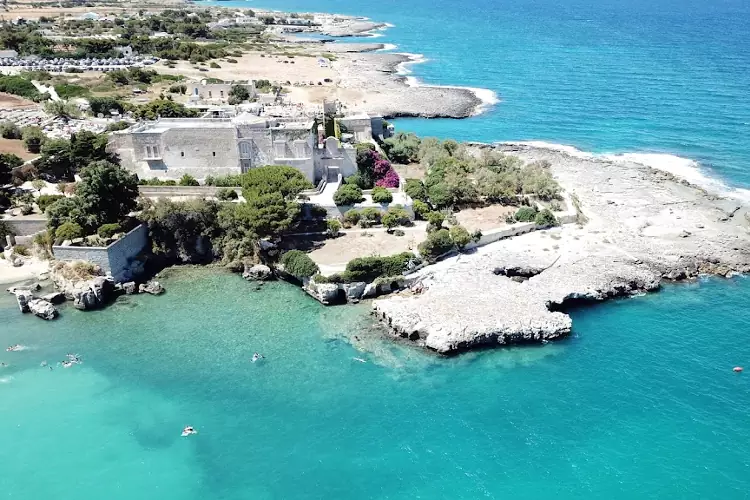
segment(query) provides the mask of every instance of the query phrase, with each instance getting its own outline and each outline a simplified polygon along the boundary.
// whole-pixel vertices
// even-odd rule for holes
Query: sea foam
[[[526,141],[508,144],[519,144],[562,152],[574,157],[586,159],[602,159],[619,163],[634,163],[672,174],[679,178],[713,193],[740,201],[750,203],[750,190],[730,186],[722,180],[709,174],[697,161],[665,153],[620,153],[616,154],[606,153],[601,154],[582,151],[573,146],[539,141]]]

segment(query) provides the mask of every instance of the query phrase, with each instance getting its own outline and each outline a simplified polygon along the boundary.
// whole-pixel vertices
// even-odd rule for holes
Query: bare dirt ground
[[[22,140],[16,140],[0,138],[0,153],[9,153],[14,154],[18,156],[24,160],[28,160],[37,157],[38,155],[29,153],[26,149]]]
[[[40,2],[29,0],[15,0],[4,5],[0,10],[0,20],[10,20],[20,17],[34,19],[44,16],[50,17],[63,15],[67,17],[75,17],[86,13],[93,12],[101,15],[114,14],[125,12],[137,12],[142,9],[150,11],[158,11],[184,4],[183,0],[164,0],[157,3],[152,1],[141,2],[129,1],[123,1],[113,2],[109,5],[101,4],[93,6],[70,7],[66,8],[60,7],[59,2]]]
[[[426,238],[424,223],[410,228],[401,228],[406,234],[400,237],[387,233],[384,229],[376,228],[370,229],[365,232],[349,232],[337,238],[328,240],[322,248],[315,250],[309,254],[314,261],[321,266],[323,272],[327,271],[324,267],[339,268],[343,270],[347,262],[357,257],[380,256],[390,255],[415,249]]]
[[[0,109],[20,109],[32,107],[38,105],[32,101],[13,95],[0,92]]]
[[[427,170],[424,166],[418,163],[415,163],[406,165],[398,164],[393,164],[394,169],[403,177],[406,179],[422,179],[426,176]]]
[[[258,52],[251,52],[235,58],[237,63],[226,62],[226,58],[214,60],[222,68],[211,68],[207,65],[203,66],[194,65],[186,61],[178,61],[174,68],[169,68],[160,63],[152,67],[161,73],[170,74],[179,74],[198,79],[212,77],[228,81],[235,80],[264,79],[286,85],[287,80],[292,85],[313,82],[317,88],[317,82],[324,83],[324,78],[335,79],[336,73],[329,67],[321,67],[318,62],[318,58],[311,56],[296,56],[292,58],[281,55],[268,55]],[[201,71],[195,67],[207,69],[209,71]]]
[[[501,227],[506,225],[505,219],[507,215],[515,213],[517,207],[508,207],[500,205],[487,206],[489,207],[464,209],[454,214],[461,225],[471,232],[478,229],[484,231]]]

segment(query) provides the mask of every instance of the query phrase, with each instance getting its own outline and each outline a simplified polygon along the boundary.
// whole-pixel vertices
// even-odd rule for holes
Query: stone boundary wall
[[[30,236],[47,229],[47,220],[45,216],[44,218],[34,219],[26,218],[28,219],[3,219],[12,226],[17,236]]]
[[[151,198],[174,197],[215,197],[218,191],[225,188],[213,186],[153,186],[144,185],[138,186],[140,195]],[[242,191],[240,187],[236,187],[235,190],[240,196]]]
[[[85,247],[63,246],[53,246],[52,249],[55,259],[65,261],[82,260],[91,262],[101,267],[105,273],[112,276],[116,282],[128,281],[134,277],[133,266],[135,259],[146,246],[148,242],[148,228],[143,223],[107,247]]]

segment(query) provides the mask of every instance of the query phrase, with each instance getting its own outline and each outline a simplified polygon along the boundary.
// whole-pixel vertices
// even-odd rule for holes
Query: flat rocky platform
[[[393,334],[410,338],[418,344],[445,354],[457,352],[475,347],[540,341],[558,338],[570,332],[572,320],[560,308],[574,299],[599,300],[657,289],[663,279],[681,280],[703,274],[725,275],[750,272],[750,225],[747,208],[732,200],[720,198],[680,181],[669,174],[635,163],[580,158],[557,152],[523,146],[499,145],[529,161],[546,159],[552,163],[553,174],[564,188],[578,198],[582,212],[590,220],[582,226],[573,224],[508,239],[478,249],[475,253],[456,256],[421,270],[418,276],[425,288],[421,294],[400,294],[375,301],[372,308]],[[532,276],[527,281],[496,274],[501,267]]]
[[[471,90],[466,88],[437,86],[411,86],[406,83],[406,78],[398,74],[399,65],[412,60],[408,55],[393,53],[367,52],[354,54],[342,54],[342,60],[334,65],[340,76],[339,86],[345,89],[353,89],[362,93],[366,102],[356,104],[371,114],[379,114],[387,118],[400,117],[451,118],[465,118],[473,115],[485,103]],[[349,103],[347,98],[342,96],[343,101]]]

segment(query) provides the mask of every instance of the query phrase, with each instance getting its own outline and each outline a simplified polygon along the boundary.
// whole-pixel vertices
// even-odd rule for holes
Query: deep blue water
[[[463,0],[383,0],[379,2],[353,2],[346,0],[257,0],[222,4],[227,5],[333,12],[365,16],[396,25],[375,41],[398,44],[398,51],[424,54],[429,62],[411,67],[413,74],[425,83],[490,88],[503,102],[481,117],[457,123],[451,120],[396,120],[397,127],[428,135],[478,141],[535,140],[573,145],[582,150],[596,152],[668,153],[699,161],[708,170],[737,186],[750,186],[750,93],[750,3],[745,0],[700,1],[696,0]]]
[[[18,313],[10,296],[0,294],[0,346],[21,343],[28,350],[0,355],[0,410],[0,498],[32,499],[73,494],[82,500],[149,498],[188,500],[291,498],[471,499],[478,498],[629,498],[750,499],[750,378],[731,372],[734,365],[750,366],[749,284],[746,277],[669,286],[657,293],[573,311],[574,332],[568,339],[543,346],[490,350],[444,359],[388,342],[371,332],[366,308],[323,308],[291,286],[273,284],[258,292],[236,276],[185,270],[166,280],[168,293],[160,298],[136,296],[94,314],[65,309],[54,325]],[[379,2],[266,0],[235,5],[361,14],[397,25],[379,40],[425,55],[431,62],[413,67],[414,75],[428,83],[493,88],[503,101],[486,115],[463,121],[398,120],[398,126],[424,134],[478,140],[542,140],[599,152],[664,152],[701,161],[704,168],[737,186],[749,186],[750,5],[737,1],[509,1],[383,0]],[[85,364],[68,369],[39,367],[43,359],[54,365],[69,352],[81,353]],[[199,428],[197,437],[178,437],[185,424]],[[268,356],[262,365],[248,362],[254,350]]]

